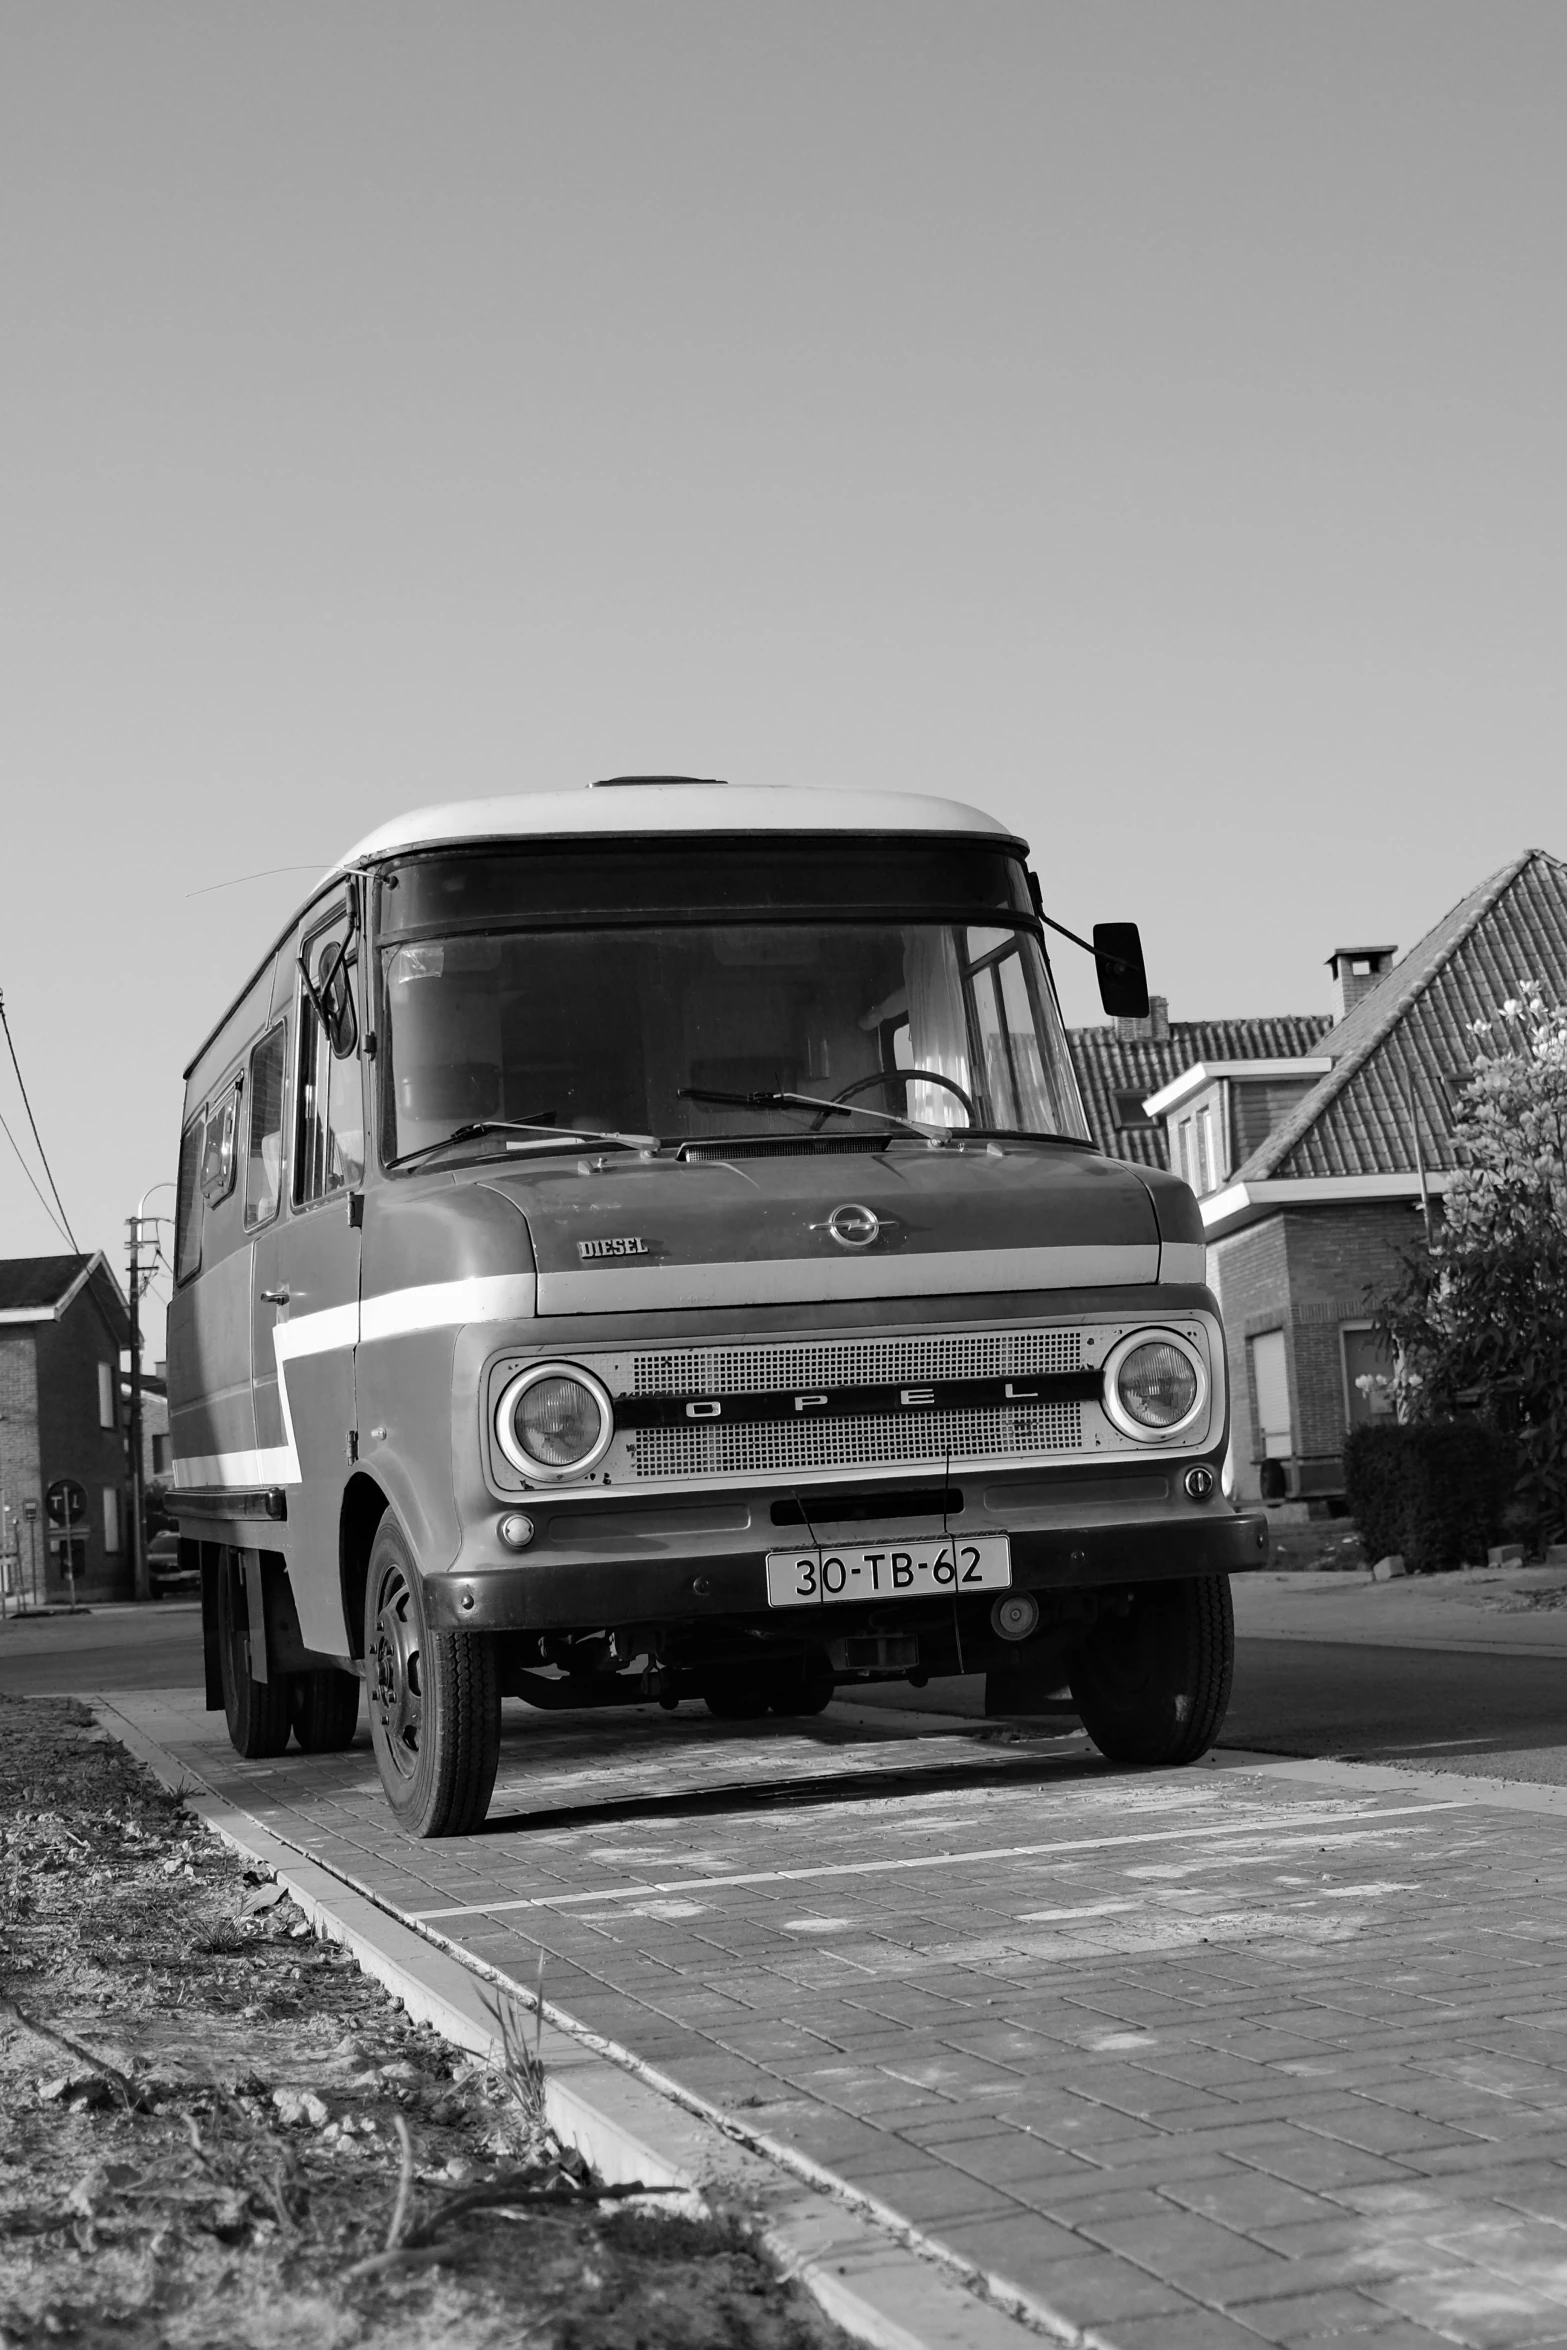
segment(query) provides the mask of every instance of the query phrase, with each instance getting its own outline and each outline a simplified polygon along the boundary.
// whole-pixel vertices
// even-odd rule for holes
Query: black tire
[[[738,1671],[721,1683],[708,1685],[702,1690],[703,1701],[709,1713],[719,1720],[731,1721],[755,1720],[766,1716],[771,1702],[769,1689],[764,1676],[753,1673],[741,1675]]]
[[[786,1717],[816,1717],[824,1711],[833,1698],[835,1686],[833,1673],[824,1653],[819,1651],[779,1667],[769,1679],[769,1709],[775,1715]]]
[[[283,1754],[290,1735],[291,1677],[277,1674],[264,1683],[252,1677],[249,1614],[240,1561],[232,1550],[225,1550],[220,1561],[217,1582],[218,1644],[225,1717],[232,1747],[245,1759],[259,1759]]]
[[[494,1644],[484,1634],[431,1631],[425,1612],[421,1577],[401,1529],[389,1511],[381,1520],[372,1549],[366,1584],[365,1650],[366,1690],[372,1743],[383,1788],[397,1822],[414,1837],[429,1838],[468,1834],[484,1822],[498,1769],[500,1734],[500,1692]]]
[[[292,1676],[293,1687],[291,1715],[294,1736],[301,1750],[308,1753],[342,1752],[351,1746],[359,1723],[360,1683],[356,1675],[332,1667],[298,1673]]]
[[[731,1668],[722,1679],[709,1683],[701,1692],[709,1713],[722,1720],[757,1720],[770,1713],[780,1716],[811,1717],[820,1714],[832,1700],[835,1682],[824,1654]]]
[[[1234,1656],[1233,1610],[1227,1576],[1134,1585],[1128,1614],[1103,1616],[1074,1662],[1069,1683],[1084,1728],[1107,1761],[1144,1766],[1190,1764],[1209,1749],[1220,1731],[1229,1702]]]

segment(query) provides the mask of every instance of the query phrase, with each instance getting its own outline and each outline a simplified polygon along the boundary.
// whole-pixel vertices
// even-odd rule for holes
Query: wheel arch
[[[340,1515],[340,1584],[348,1653],[354,1660],[363,1660],[365,1596],[369,1561],[377,1530],[391,1502],[375,1479],[363,1471],[352,1478],[344,1490]]]

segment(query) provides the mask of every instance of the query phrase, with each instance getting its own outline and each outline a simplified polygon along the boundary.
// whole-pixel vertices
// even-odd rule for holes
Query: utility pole
[[[134,1597],[138,1602],[150,1599],[144,1536],[140,1303],[141,1288],[139,1256],[142,1218],[139,1214],[127,1220],[129,1240],[130,1376],[128,1444],[130,1480],[130,1537]]]
[[[130,1353],[128,1432],[131,1531],[130,1537],[135,1599],[146,1602],[151,1597],[146,1559],[140,1301],[145,1288],[150,1285],[159,1260],[158,1225],[162,1218],[146,1215],[145,1199],[157,1191],[175,1188],[167,1182],[153,1185],[141,1195],[135,1215],[127,1220],[129,1265]],[[143,1275],[141,1260],[144,1249],[150,1260]],[[150,1241],[144,1237],[144,1227],[153,1226]]]

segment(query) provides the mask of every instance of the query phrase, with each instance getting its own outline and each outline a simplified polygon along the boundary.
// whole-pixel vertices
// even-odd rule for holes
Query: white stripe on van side
[[[175,1461],[175,1487],[228,1489],[272,1485],[297,1485],[302,1481],[288,1388],[287,1365],[298,1359],[387,1338],[474,1323],[533,1319],[536,1308],[536,1279],[530,1274],[474,1277],[445,1283],[419,1285],[365,1299],[362,1307],[351,1303],[277,1322],[272,1333],[285,1438],[283,1446],[205,1456],[184,1456]]]
[[[874,1252],[857,1258],[840,1251],[810,1258],[667,1265],[614,1261],[599,1270],[544,1273],[538,1279],[538,1310],[541,1314],[807,1303],[929,1295],[1000,1293],[1157,1282],[1160,1266],[1160,1246],[1152,1243],[951,1251],[903,1255]]]
[[[174,1466],[176,1490],[272,1486],[299,1481],[288,1447],[243,1452],[234,1452],[208,1456],[186,1456],[176,1459]]]
[[[1159,1279],[1166,1283],[1204,1284],[1207,1279],[1207,1248],[1204,1242],[1164,1243],[1161,1249]]]
[[[532,1319],[536,1312],[536,1279],[532,1273],[476,1277],[409,1288],[362,1299],[360,1337],[364,1343],[433,1329],[516,1319]]]

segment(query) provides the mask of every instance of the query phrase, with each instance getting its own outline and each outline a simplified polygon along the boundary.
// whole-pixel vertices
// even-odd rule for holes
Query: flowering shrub
[[[1516,1462],[1515,1504],[1522,1531],[1543,1542],[1567,1527],[1567,1007],[1547,1004],[1538,983],[1528,982],[1487,1022],[1477,1022],[1475,1070],[1459,1101],[1453,1137],[1457,1162],[1429,1254],[1409,1263],[1405,1278],[1378,1317],[1396,1349],[1395,1398],[1401,1420],[1428,1423],[1474,1413],[1512,1440]]]

